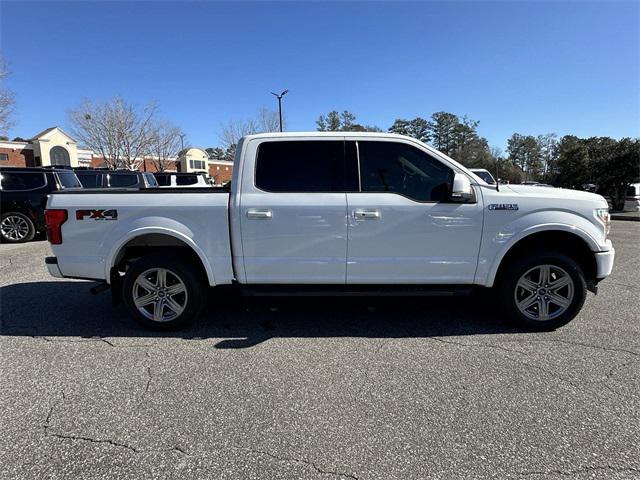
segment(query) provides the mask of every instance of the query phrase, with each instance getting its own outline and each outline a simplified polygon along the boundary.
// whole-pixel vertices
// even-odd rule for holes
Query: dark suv
[[[157,187],[158,183],[152,173],[126,170],[83,169],[79,168],[74,170],[81,183],[84,188],[144,188]]]
[[[0,212],[2,213],[0,223],[0,237],[4,242],[17,243],[31,241],[37,232],[45,232],[44,215],[48,194],[57,190],[82,188],[81,184],[73,171],[66,169],[0,167]]]

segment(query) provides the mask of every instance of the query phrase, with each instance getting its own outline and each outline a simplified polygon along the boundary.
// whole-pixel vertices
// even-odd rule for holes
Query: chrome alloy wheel
[[[20,241],[26,238],[29,232],[29,225],[25,219],[17,215],[9,215],[4,218],[0,224],[0,230],[4,238],[14,241]]]
[[[150,320],[157,322],[167,322],[173,320],[183,313],[187,305],[188,296],[185,284],[177,274],[165,268],[151,268],[140,274],[136,279],[133,286],[133,297],[134,303],[140,313]]]
[[[517,282],[514,294],[517,307],[521,313],[530,319],[538,321],[546,321],[554,319],[563,314],[571,306],[574,296],[574,282],[570,275],[563,269],[557,266],[545,264],[534,267],[523,274]]]

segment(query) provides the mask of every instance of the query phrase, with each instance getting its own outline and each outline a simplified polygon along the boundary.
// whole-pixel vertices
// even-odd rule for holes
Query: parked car
[[[76,174],[84,188],[130,188],[132,189],[158,187],[158,184],[153,174],[149,172],[144,172],[125,170],[86,169],[75,169]]]
[[[169,188],[184,187],[189,188],[208,187],[212,186],[207,175],[204,173],[186,173],[164,172],[157,172],[153,174],[160,188]]]
[[[163,329],[181,326],[200,313],[209,287],[237,288],[260,294],[360,294],[463,295],[480,288],[494,288],[505,316],[529,328],[550,329],[566,324],[576,316],[585,302],[587,290],[596,291],[598,282],[611,274],[615,252],[609,237],[609,216],[606,199],[593,193],[519,185],[488,186],[455,160],[414,139],[393,134],[342,132],[253,134],[240,140],[230,192],[219,189],[152,189],[114,193],[108,190],[53,193],[47,211],[49,237],[54,255],[45,261],[54,277],[94,278],[111,288],[115,300],[122,298],[132,316],[146,326]]]
[[[495,185],[496,181],[492,175],[487,169],[473,168],[469,169],[469,170],[490,185]]]
[[[624,211],[640,211],[640,183],[632,183],[628,188],[626,197],[625,202]]]
[[[36,233],[45,231],[44,213],[48,193],[65,189],[77,189],[82,187],[77,177],[72,171],[64,169],[4,167],[0,167],[0,201],[1,205],[0,236],[3,242],[18,243],[30,241]]]

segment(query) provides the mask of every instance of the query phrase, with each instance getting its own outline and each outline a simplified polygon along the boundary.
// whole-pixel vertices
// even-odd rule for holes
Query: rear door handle
[[[250,209],[246,212],[248,220],[249,219],[270,219],[272,218],[272,214],[271,210],[257,209]]]
[[[356,219],[380,219],[381,215],[380,211],[375,209],[357,209],[352,213]]]

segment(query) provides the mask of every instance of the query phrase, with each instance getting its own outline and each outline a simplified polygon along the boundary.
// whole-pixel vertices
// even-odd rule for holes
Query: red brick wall
[[[158,171],[154,162],[150,159],[146,159],[141,164],[139,168],[140,171],[154,172]],[[91,168],[105,167],[107,166],[104,161],[103,157],[93,157],[91,163]],[[165,162],[169,164],[167,168],[168,168],[172,171],[178,171],[178,162]]]
[[[103,167],[107,165],[104,164],[104,159],[101,157],[94,157],[96,156],[92,157],[90,167],[93,168]]]
[[[37,166],[34,159],[33,150],[29,149],[9,148],[0,148],[0,153],[8,154],[8,161],[0,161],[0,166],[30,167]]]
[[[222,184],[226,182],[231,180],[233,173],[233,166],[222,165],[216,164],[209,164],[209,175],[215,179],[215,184]]]
[[[145,159],[143,164],[139,168],[141,171],[154,172],[158,171],[156,164],[153,160]],[[179,162],[167,161],[164,162],[165,170],[172,171],[179,171]]]

